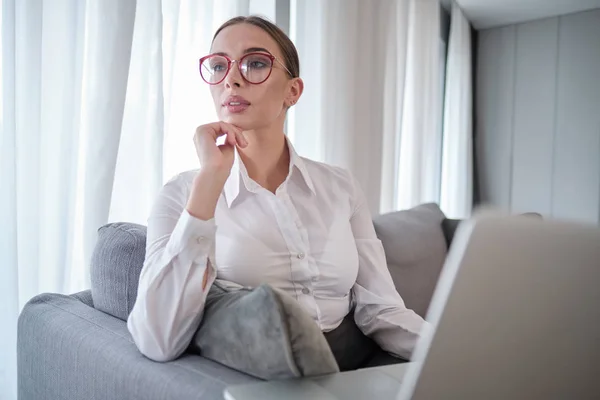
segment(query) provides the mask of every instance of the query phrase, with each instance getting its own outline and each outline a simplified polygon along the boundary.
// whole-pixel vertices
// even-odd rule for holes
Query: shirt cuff
[[[203,220],[197,218],[191,215],[188,211],[184,209],[171,235],[166,251],[169,255],[169,258],[177,257],[185,263],[190,263],[205,264],[215,241],[216,226],[215,219]]]

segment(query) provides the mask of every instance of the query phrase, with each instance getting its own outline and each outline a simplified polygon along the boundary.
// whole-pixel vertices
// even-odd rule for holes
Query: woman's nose
[[[231,67],[225,79],[225,83],[226,87],[239,87],[243,84],[244,80],[239,70],[238,62],[236,61],[231,64]]]

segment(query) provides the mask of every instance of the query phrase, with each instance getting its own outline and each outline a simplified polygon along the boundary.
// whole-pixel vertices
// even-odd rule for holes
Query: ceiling
[[[455,0],[459,5],[475,29],[482,29],[513,24],[528,21],[583,11],[598,8],[600,8],[600,0]],[[449,10],[452,0],[441,0],[445,7]]]

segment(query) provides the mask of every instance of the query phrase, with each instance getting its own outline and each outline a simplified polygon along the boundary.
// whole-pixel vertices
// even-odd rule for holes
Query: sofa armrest
[[[168,363],[159,363],[149,360],[139,352],[129,333],[125,322],[86,305],[75,297],[56,294],[41,294],[28,302],[19,317],[17,347],[18,357],[18,391],[20,400],[67,399],[73,400],[86,399],[106,400],[123,399],[222,399],[224,388],[229,385],[257,381],[255,379],[198,356],[186,355],[179,359]]]

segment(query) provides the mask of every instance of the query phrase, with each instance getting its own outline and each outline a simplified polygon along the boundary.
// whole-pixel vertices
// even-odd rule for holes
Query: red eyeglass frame
[[[239,60],[235,60],[225,55],[221,54],[210,54],[203,57],[199,59],[199,64],[198,66],[201,77],[207,84],[212,85],[216,85],[222,83],[225,79],[231,70],[231,66],[234,62],[237,63],[239,72],[242,77],[247,83],[256,85],[264,83],[268,79],[272,73],[274,65],[275,65],[274,61],[277,61],[285,70],[290,76],[293,76],[286,66],[276,57],[269,53],[261,52],[253,52],[243,55]],[[271,61],[271,67],[269,72],[265,79],[259,82],[252,82],[247,79],[241,69],[241,61],[247,57],[253,55],[258,55],[256,54],[268,57]],[[225,58],[228,62],[227,70],[222,79],[218,82],[212,83],[205,79],[202,73],[202,63],[209,58],[219,56]]]

